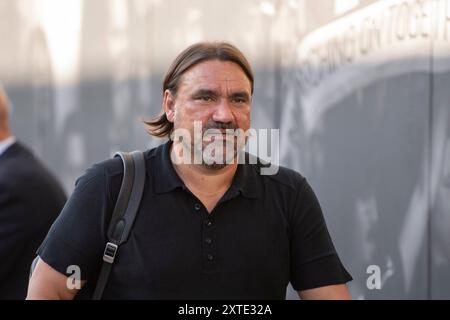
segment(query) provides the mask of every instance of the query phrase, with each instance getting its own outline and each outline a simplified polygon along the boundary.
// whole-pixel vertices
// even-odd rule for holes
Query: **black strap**
[[[145,177],[146,171],[144,157],[143,153],[139,151],[135,151],[131,153],[116,153],[115,156],[120,156],[123,162],[124,168],[124,172],[121,187],[107,232],[108,242],[105,247],[103,258],[103,263],[92,299],[100,301],[120,245],[127,241],[139,208],[145,182]]]

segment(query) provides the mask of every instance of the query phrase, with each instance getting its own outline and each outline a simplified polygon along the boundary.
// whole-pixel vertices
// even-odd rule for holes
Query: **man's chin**
[[[222,154],[216,158],[217,157],[213,157],[208,159],[208,157],[204,157],[202,165],[207,168],[214,170],[219,170],[224,168],[232,164],[236,163],[237,159],[237,153],[235,149],[234,151],[230,151],[230,156],[225,155],[227,154]]]

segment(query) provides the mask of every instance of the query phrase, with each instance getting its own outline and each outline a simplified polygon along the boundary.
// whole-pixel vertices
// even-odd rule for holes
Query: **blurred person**
[[[5,91],[0,87],[0,262],[0,299],[22,299],[26,297],[29,277],[30,265],[37,249],[47,233],[51,225],[61,210],[66,200],[65,194],[59,183],[40,161],[33,156],[32,152],[13,136],[9,127],[9,112],[11,107]]]
[[[178,55],[167,72],[163,85],[163,109],[159,118],[146,122],[150,134],[157,137],[170,138],[168,142],[144,153],[147,169],[146,182],[140,208],[128,241],[121,245],[103,294],[103,299],[284,299],[289,281],[302,299],[350,299],[346,284],[351,278],[341,262],[330,238],[319,203],[312,189],[304,177],[295,171],[281,167],[274,175],[262,175],[263,163],[250,164],[237,161],[243,153],[242,146],[227,130],[249,130],[253,88],[253,75],[250,64],[238,48],[226,43],[200,43],[191,46]],[[97,280],[107,239],[106,232],[119,191],[123,174],[121,159],[116,158],[96,164],[77,181],[75,189],[67,204],[38,251],[39,259],[29,285],[27,299],[82,299],[91,297]],[[203,157],[199,163],[189,161],[217,140],[222,142],[222,149],[215,149],[215,157]],[[77,266],[80,271],[81,284],[79,288],[67,285],[70,276],[67,272],[69,266]],[[201,139],[195,138],[196,122],[202,125]],[[209,129],[217,129],[219,134],[210,139]],[[177,139],[179,132],[187,134]]]

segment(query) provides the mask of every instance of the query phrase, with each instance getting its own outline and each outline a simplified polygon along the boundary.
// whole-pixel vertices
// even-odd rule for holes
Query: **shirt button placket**
[[[207,270],[211,270],[213,267],[215,259],[215,256],[213,250],[213,240],[211,234],[212,231],[211,228],[213,224],[209,219],[204,220],[204,226],[202,234],[203,243],[202,247],[203,247],[204,267]]]

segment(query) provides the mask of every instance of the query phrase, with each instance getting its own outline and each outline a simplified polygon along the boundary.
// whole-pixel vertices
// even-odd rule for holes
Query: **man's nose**
[[[213,114],[213,120],[216,122],[227,123],[234,122],[234,117],[231,109],[230,102],[226,99],[221,99],[219,104],[216,107]]]

